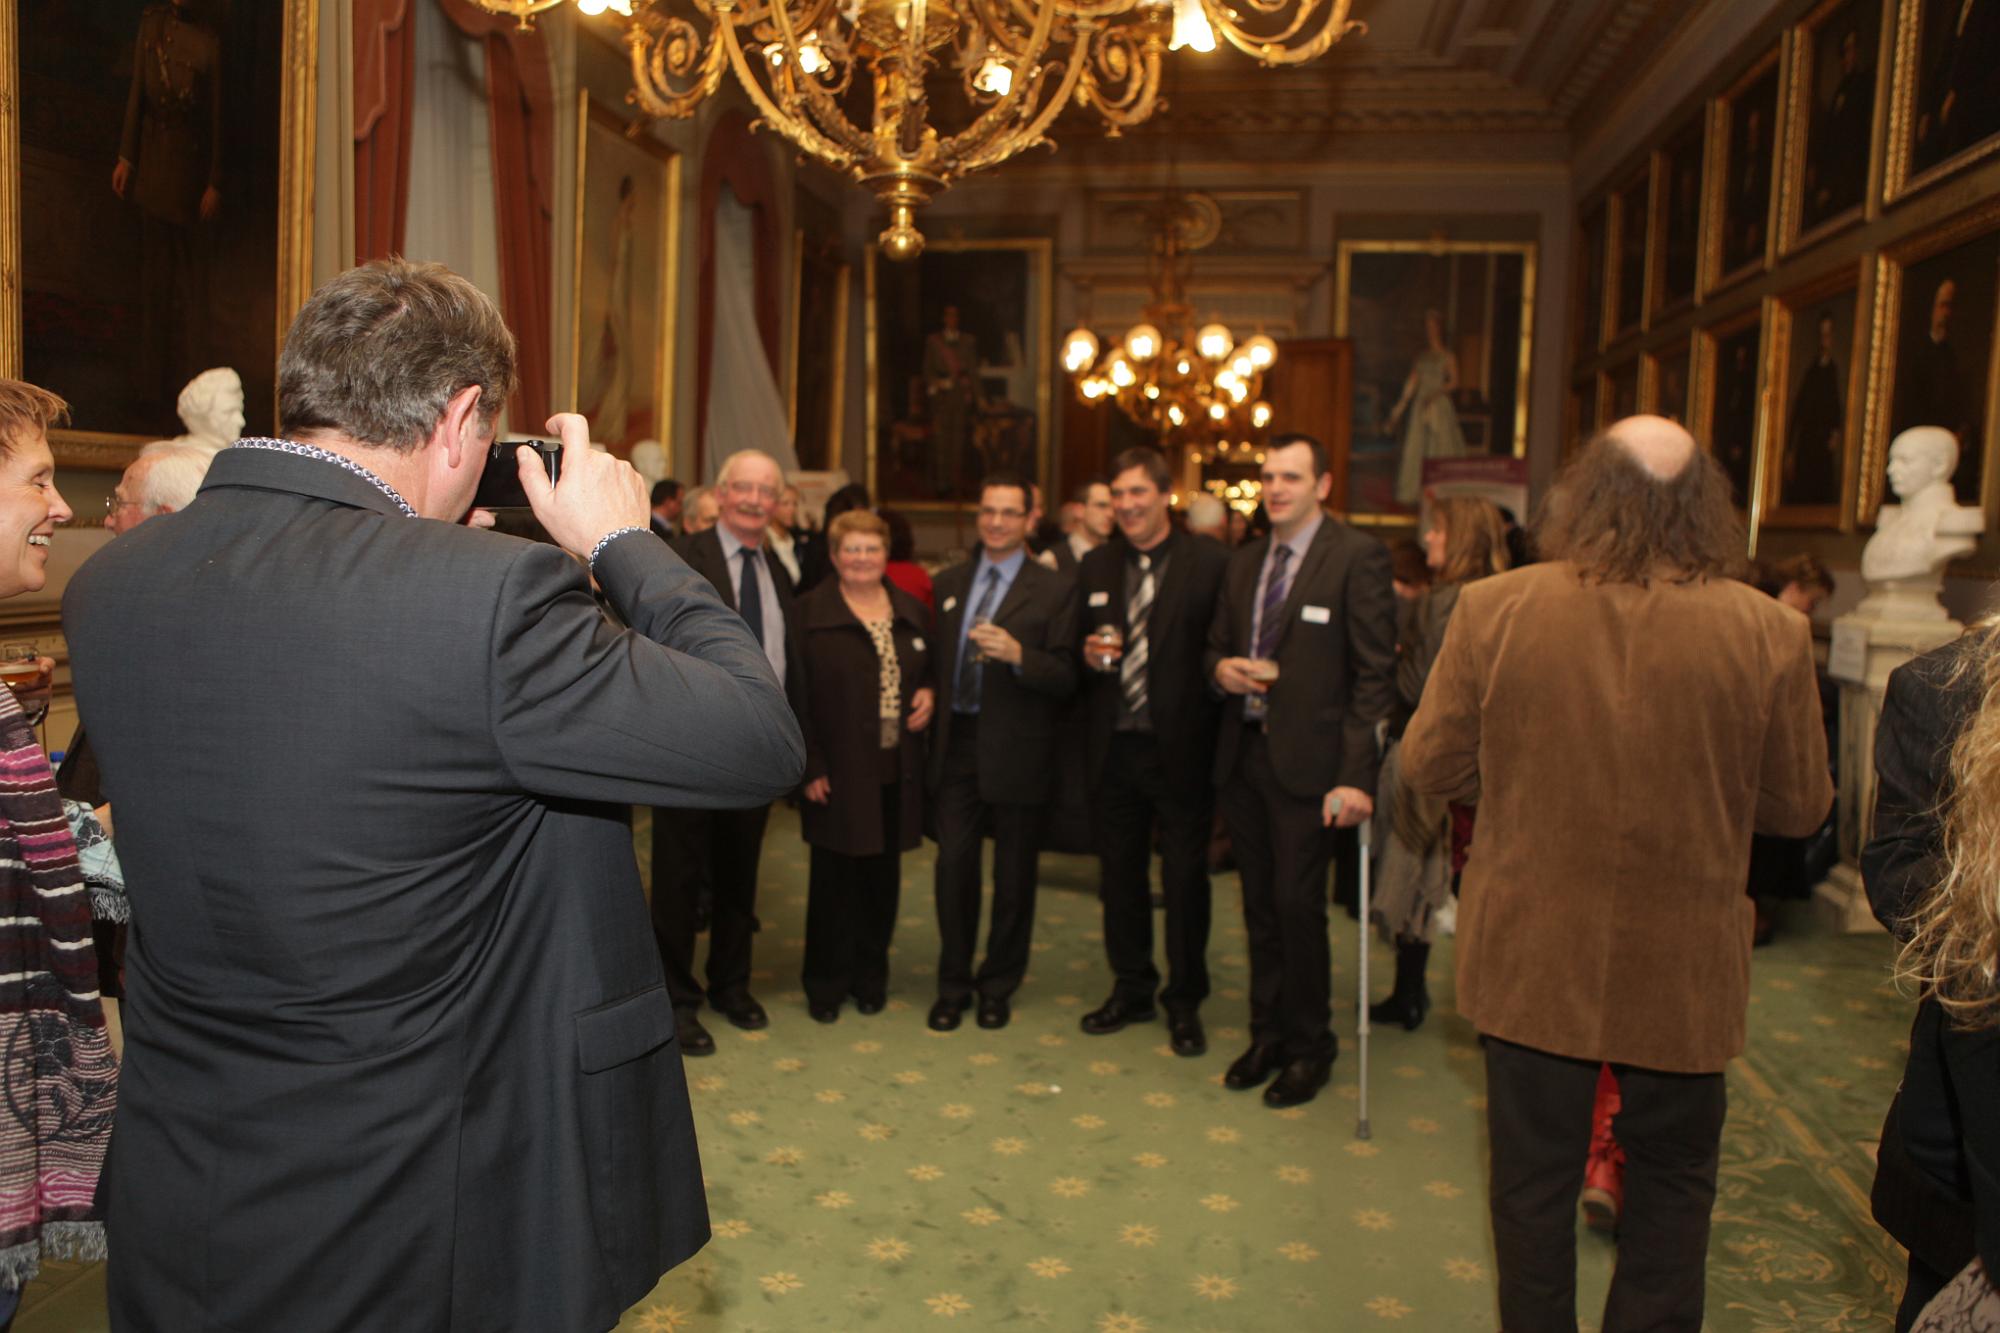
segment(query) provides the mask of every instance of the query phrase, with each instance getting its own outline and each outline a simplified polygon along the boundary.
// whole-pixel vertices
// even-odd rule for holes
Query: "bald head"
[[[1655,480],[1670,481],[1682,474],[1694,457],[1696,445],[1691,434],[1674,421],[1659,416],[1642,414],[1622,419],[1608,428],[1607,437]]]

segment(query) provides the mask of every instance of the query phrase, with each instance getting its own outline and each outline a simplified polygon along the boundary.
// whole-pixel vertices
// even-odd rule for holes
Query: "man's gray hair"
[[[733,452],[724,459],[716,475],[715,487],[720,488],[727,484],[733,470],[739,463],[753,459],[760,459],[770,463],[779,473],[781,491],[784,484],[783,468],[771,454],[761,449],[748,448]]]
[[[478,415],[490,427],[515,384],[515,341],[491,300],[473,284],[442,265],[389,258],[348,270],[316,290],[291,325],[279,363],[279,414],[283,433],[336,432],[363,444],[413,452],[428,439],[452,397],[469,386],[479,388]]]
[[[140,472],[136,495],[129,497],[148,514],[161,510],[177,512],[192,502],[200,488],[216,452],[200,445],[173,441],[160,441],[147,445],[138,456],[148,464]]]

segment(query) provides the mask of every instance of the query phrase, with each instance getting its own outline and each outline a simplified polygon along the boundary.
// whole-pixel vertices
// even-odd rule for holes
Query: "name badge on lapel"
[[[1109,604],[1109,593],[1105,591],[1096,591],[1089,594],[1088,603],[1089,607],[1101,607]]]
[[[942,605],[942,611],[948,613],[955,609],[958,599],[954,596],[947,596]]]
[[[1330,624],[1330,609],[1324,606],[1306,605],[1301,608],[1301,617],[1304,622],[1316,624]]]
[[[926,647],[924,639],[920,637],[913,638],[913,651],[922,652]]]

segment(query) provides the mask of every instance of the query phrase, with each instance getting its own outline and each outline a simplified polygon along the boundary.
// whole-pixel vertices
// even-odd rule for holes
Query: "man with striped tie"
[[[1204,659],[1209,627],[1228,561],[1226,548],[1207,538],[1174,531],[1169,509],[1172,475],[1160,451],[1140,445],[1112,460],[1110,494],[1119,536],[1085,554],[1079,566],[1080,628],[1086,699],[1086,767],[1098,840],[1104,935],[1115,987],[1109,999],[1080,1020],[1085,1033],[1101,1036],[1156,1017],[1155,999],[1165,1009],[1171,1046],[1181,1056],[1198,1056],[1207,1048],[1197,1009],[1209,992],[1206,952],[1211,911],[1207,853],[1214,806],[1210,780],[1221,701],[1209,688]],[[1166,986],[1154,961],[1150,865],[1155,828],[1162,844]]]
[[[1210,631],[1207,661],[1214,684],[1228,696],[1214,761],[1217,798],[1241,873],[1244,919],[1251,947],[1251,1047],[1226,1071],[1226,1086],[1247,1090],[1273,1078],[1263,1100],[1276,1108],[1307,1102],[1326,1084],[1338,1047],[1331,1028],[1327,890],[1331,845],[1326,825],[1354,826],[1370,815],[1378,768],[1375,728],[1392,710],[1396,631],[1392,563],[1386,546],[1322,513],[1332,483],[1324,447],[1309,435],[1281,433],[1268,444],[1261,472],[1262,499],[1274,530],[1232,554]]]

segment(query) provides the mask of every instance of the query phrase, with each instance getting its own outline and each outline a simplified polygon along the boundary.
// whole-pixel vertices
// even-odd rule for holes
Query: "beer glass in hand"
[[[1117,626],[1105,622],[1096,628],[1086,642],[1086,660],[1093,670],[1106,673],[1116,670],[1122,660],[1123,648],[1123,633]]]

